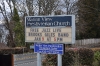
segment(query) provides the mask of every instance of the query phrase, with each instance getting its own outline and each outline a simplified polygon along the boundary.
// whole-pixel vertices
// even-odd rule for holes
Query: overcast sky
[[[1,2],[4,1],[4,2],[6,6],[5,8],[7,12],[10,12],[10,9],[8,5],[5,0],[1,0],[0,0],[0,4],[1,6]],[[1,21],[3,17],[1,13],[0,14],[0,19]],[[63,7],[63,11],[66,11],[65,7],[64,9]],[[72,2],[77,0],[71,0],[71,2]],[[61,0],[62,2],[64,1],[62,0]]]

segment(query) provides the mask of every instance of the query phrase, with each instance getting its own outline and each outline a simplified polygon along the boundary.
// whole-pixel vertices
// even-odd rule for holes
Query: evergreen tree
[[[25,41],[24,38],[24,29],[22,25],[22,22],[20,22],[20,18],[17,10],[14,6],[13,15],[14,26],[14,30],[13,28],[15,35],[14,37],[15,39],[16,46],[23,46]]]

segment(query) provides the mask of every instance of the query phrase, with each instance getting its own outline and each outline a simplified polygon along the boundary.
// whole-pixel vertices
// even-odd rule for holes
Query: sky
[[[9,12],[10,12],[10,9],[8,5],[5,0],[1,0],[0,1],[0,5],[2,8],[2,3],[1,5],[2,1],[4,1],[6,11]],[[0,15],[0,24],[2,24],[3,16],[1,12]]]
[[[0,24],[2,24],[2,21],[0,21]]]
[[[7,12],[10,12],[10,9],[8,5],[5,0],[0,0],[0,4],[1,6],[1,2],[4,1],[4,4],[7,6],[5,8]],[[0,20],[4,19],[1,17],[3,17],[1,13],[0,14]],[[63,9],[64,13],[66,10],[64,7]],[[71,0],[71,2],[75,1],[77,0]],[[61,0],[62,2],[64,1],[62,0]]]

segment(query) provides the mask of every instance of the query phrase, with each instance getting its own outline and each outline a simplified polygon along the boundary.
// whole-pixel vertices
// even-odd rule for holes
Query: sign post
[[[57,58],[58,56],[58,66],[62,66],[62,55],[60,54],[58,54]]]
[[[38,65],[39,66],[41,65],[41,61],[38,60],[41,60],[40,55],[40,53],[53,54],[58,54],[58,66],[62,66],[62,54],[59,53],[63,53],[63,50],[60,50],[64,47],[61,45],[66,44],[74,44],[75,42],[75,16],[73,15],[65,15],[63,16],[26,16],[25,21],[25,42],[36,42],[41,44],[38,44],[34,45],[35,52],[36,52],[38,57],[37,59],[39,63],[40,61],[40,64],[37,63]],[[53,49],[56,51],[51,51],[49,50]]]
[[[37,53],[37,59],[38,57],[37,62],[38,66],[41,66],[38,64],[41,64],[40,60],[41,60],[40,53],[49,54],[58,54],[58,66],[62,66],[62,56],[64,53],[64,48],[63,44],[58,43],[60,44],[56,43],[51,43],[53,44],[49,43],[34,43],[34,52]],[[40,63],[38,63],[39,61]]]
[[[41,54],[39,53],[37,53],[37,66],[42,66],[41,63],[42,65],[41,60]]]

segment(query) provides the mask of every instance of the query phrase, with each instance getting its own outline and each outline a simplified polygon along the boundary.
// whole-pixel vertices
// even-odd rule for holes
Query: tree
[[[15,33],[14,37],[16,45],[17,46],[23,46],[25,44],[24,41],[25,43],[24,39],[25,35],[24,37],[24,31],[21,21],[20,23],[20,18],[17,10],[14,6],[13,14],[13,18],[12,19],[14,22],[14,30],[13,28],[14,32],[14,35]]]
[[[0,43],[2,43],[7,44],[6,40],[8,39],[6,39],[7,35],[7,31],[3,23],[1,23],[0,26]]]
[[[4,1],[2,1],[0,6],[0,11],[2,14],[4,18],[4,21],[5,21],[5,26],[8,31],[10,33],[7,35],[7,38],[8,40],[7,40],[7,44],[9,47],[15,47],[16,45],[15,43],[21,42],[22,45],[24,44],[25,41],[24,41],[24,25],[22,25],[22,22],[20,22],[20,18],[17,9],[15,8],[16,7],[16,2],[17,2],[17,0],[8,0],[6,1],[7,4],[5,5]],[[8,5],[9,8],[9,11],[7,11],[7,9],[6,9],[6,5]],[[18,40],[18,42],[15,42],[15,40]],[[16,39],[15,39],[15,35],[16,35]],[[18,40],[19,37],[21,38]],[[20,31],[19,33],[17,31]],[[19,34],[20,33],[20,35]],[[18,22],[18,23],[17,22]],[[15,34],[16,33],[16,34]]]
[[[0,28],[0,44],[1,42],[2,36],[2,32],[3,32],[2,28]]]
[[[88,0],[79,0],[78,3],[78,9],[79,23],[79,29],[81,37],[82,38],[99,38],[100,36],[100,29],[99,31],[100,23],[100,19],[99,21],[100,16],[100,12],[98,10],[99,5],[97,0],[90,0],[92,1]]]
[[[28,11],[29,16],[35,15],[34,14],[34,9],[33,11],[34,7],[33,2],[35,0],[26,0],[26,3]]]
[[[53,11],[54,13],[54,9],[55,11],[58,6],[60,1],[58,0],[38,0],[37,3],[39,8],[38,15],[51,15],[52,13]]]
[[[9,14],[8,11],[7,12],[6,7],[4,1],[1,2],[2,5],[0,5],[0,10],[4,18],[5,24],[5,26],[9,33],[7,37],[8,40],[7,41],[9,46],[11,47],[15,47],[14,38],[13,40],[13,35],[12,26],[11,25],[13,24],[10,24],[10,18],[12,17],[12,9],[10,9],[11,12]],[[6,2],[10,3],[8,4],[11,8],[11,3],[10,5],[11,1],[10,0]]]
[[[67,15],[72,14],[76,14],[77,12],[77,4],[76,6],[77,1],[67,0],[63,0],[65,4],[64,5],[65,9],[66,7],[66,13]]]

